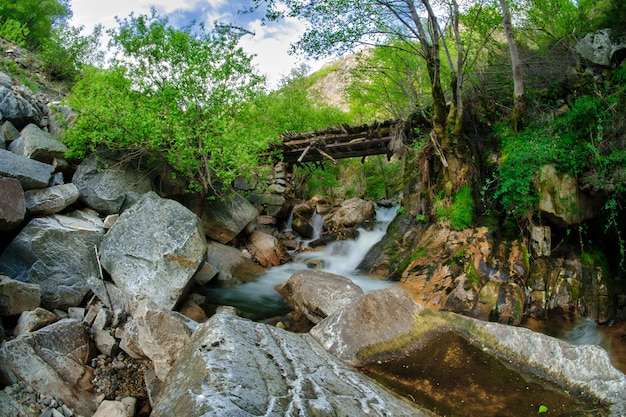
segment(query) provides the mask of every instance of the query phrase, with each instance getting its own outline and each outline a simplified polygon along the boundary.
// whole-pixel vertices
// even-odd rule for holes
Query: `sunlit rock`
[[[159,197],[156,193],[151,192],[146,194],[136,203],[124,212],[104,237],[100,246],[102,267],[109,272],[116,285],[125,293],[128,300],[148,299],[161,309],[173,309],[193,281],[192,278],[204,260],[207,244],[199,219],[185,207],[175,201]]]
[[[263,232],[255,230],[249,237],[249,241],[246,247],[255,260],[262,266],[266,268],[283,264],[291,260],[291,257],[282,243],[278,239],[273,236]]]

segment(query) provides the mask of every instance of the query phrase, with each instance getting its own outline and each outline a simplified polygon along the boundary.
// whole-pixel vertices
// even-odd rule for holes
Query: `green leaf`
[[[548,411],[548,407],[544,405],[540,405],[538,410],[538,414],[542,413],[546,413]]]

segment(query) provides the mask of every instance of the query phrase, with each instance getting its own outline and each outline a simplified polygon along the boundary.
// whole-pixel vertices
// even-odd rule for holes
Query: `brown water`
[[[537,415],[541,406],[547,407],[547,412],[539,414],[546,416],[604,416],[604,410],[594,403],[577,398],[573,394],[528,374],[523,374],[504,361],[484,351],[456,333],[446,332],[435,336],[424,346],[406,356],[365,366],[363,370],[366,374],[393,390],[400,395],[443,417],[525,417]]]

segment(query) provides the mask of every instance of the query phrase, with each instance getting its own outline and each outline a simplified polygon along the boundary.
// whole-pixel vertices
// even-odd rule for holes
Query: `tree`
[[[463,122],[462,88],[464,75],[462,66],[466,58],[458,24],[459,8],[456,0],[447,1],[448,8],[434,8],[429,0],[414,1],[410,0],[322,0],[314,2],[304,2],[300,0],[253,0],[254,7],[266,7],[266,17],[269,21],[289,17],[296,17],[309,21],[308,29],[294,46],[294,50],[300,50],[312,56],[322,56],[351,51],[364,46],[377,46],[397,48],[419,56],[424,62],[430,83],[432,131],[428,134],[433,146],[428,151],[435,155],[428,161],[434,187],[445,192],[449,199],[466,183],[471,182],[472,172],[470,150],[461,133]],[[455,46],[455,61],[452,65],[454,76],[449,90],[444,86],[442,76],[444,71],[440,56],[447,31],[440,23],[440,17],[436,11],[442,9],[447,13],[442,20],[448,22],[452,29]],[[417,205],[422,210],[433,211],[429,201]],[[428,190],[416,190],[413,195],[426,197]]]
[[[514,36],[511,21],[511,15],[506,0],[499,0],[503,18],[503,28],[509,49],[513,74],[514,90],[514,106],[512,116],[512,126],[514,131],[517,132],[524,114],[525,108],[525,96],[524,80],[521,61],[517,43]]]
[[[74,88],[68,100],[69,105],[81,113],[75,125],[67,131],[64,138],[74,155],[83,156],[89,152],[111,149],[125,151],[130,157],[144,155],[163,158],[176,170],[186,175],[192,188],[204,196],[219,194],[238,175],[248,175],[258,163],[259,156],[267,147],[268,138],[246,131],[246,127],[238,117],[244,102],[252,99],[263,91],[264,78],[255,74],[251,60],[237,45],[238,37],[222,27],[208,32],[201,24],[175,30],[153,10],[151,16],[141,15],[118,21],[119,27],[110,31],[111,41],[110,45],[115,55],[108,69],[90,69]]]
[[[69,0],[0,0],[0,25],[4,25],[11,21],[16,22],[20,25],[25,45],[30,49],[35,50],[39,48],[45,40],[50,39],[54,25],[66,22],[72,15]]]

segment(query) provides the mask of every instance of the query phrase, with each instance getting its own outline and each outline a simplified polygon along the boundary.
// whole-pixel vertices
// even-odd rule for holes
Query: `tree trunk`
[[[503,27],[509,48],[513,74],[514,88],[514,104],[512,118],[512,127],[515,133],[521,128],[525,110],[525,91],[523,75],[521,61],[517,44],[513,34],[510,11],[505,0],[498,0],[502,10],[503,20]]]

